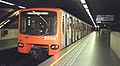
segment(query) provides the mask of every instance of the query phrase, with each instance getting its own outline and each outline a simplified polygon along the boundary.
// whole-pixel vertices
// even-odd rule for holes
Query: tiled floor
[[[63,55],[59,54],[60,57],[58,59],[60,60],[53,61],[51,57],[50,59],[52,60],[50,61],[48,58],[47,62],[46,61],[41,64],[39,66],[43,65],[43,63],[46,65],[45,63],[49,64],[47,63],[50,62],[51,62],[50,64],[52,66],[120,66],[120,59],[118,59],[112,50],[109,46],[109,32],[104,32],[104,31],[102,32],[93,32],[90,36],[89,34],[89,38],[87,38],[87,40],[82,42],[82,43],[77,42],[76,44],[80,43],[79,44],[74,50],[73,50],[67,54],[65,54],[67,55],[61,54]],[[64,51],[66,50],[61,50]],[[69,51],[65,52],[66,53]],[[58,56],[57,54],[56,56]],[[64,55],[64,57],[62,56]],[[54,55],[53,57],[55,57]]]
[[[120,61],[115,55],[112,50],[109,46],[109,36],[108,32],[101,32],[103,33],[96,32],[96,34],[97,35],[93,36],[84,49],[80,55],[79,53],[79,55],[72,65],[73,66],[120,66]]]

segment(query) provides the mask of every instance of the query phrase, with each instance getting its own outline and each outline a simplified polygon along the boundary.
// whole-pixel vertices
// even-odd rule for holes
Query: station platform
[[[0,51],[1,51],[13,48],[17,47],[18,41],[18,39],[9,39],[5,40],[0,40]]]
[[[120,66],[120,59],[118,59],[118,58],[114,53],[110,47],[109,44],[110,44],[109,41],[109,36],[108,32],[92,32],[92,33],[83,38],[78,41],[74,43],[68,47],[64,49],[59,53],[53,56],[40,64],[37,66]]]

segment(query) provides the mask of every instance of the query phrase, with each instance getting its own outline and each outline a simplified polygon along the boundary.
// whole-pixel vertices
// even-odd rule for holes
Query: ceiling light
[[[0,29],[1,28],[5,25],[0,25]]]
[[[96,28],[96,26],[95,22],[91,14],[85,1],[86,0],[79,0],[82,2],[83,6],[84,7],[86,11],[93,23]]]
[[[90,12],[89,9],[86,9],[86,12],[89,13]]]
[[[88,6],[85,4],[82,6],[86,9],[88,9]]]
[[[0,24],[0,28],[1,28],[10,21],[10,19],[8,20],[6,22],[6,20]]]
[[[19,13],[19,11],[17,11],[13,13],[9,16],[7,17],[10,18],[14,16],[17,16]]]
[[[4,24],[4,25],[8,23],[10,20],[11,19],[7,20]]]
[[[87,12],[89,16],[90,14],[91,16],[90,12]]]
[[[25,9],[26,7],[21,6],[17,6],[20,8]]]
[[[85,0],[80,0],[82,4],[83,2],[83,4],[86,3]]]
[[[15,4],[8,2],[1,0],[0,1],[2,3],[7,4],[13,6],[15,6]],[[20,8],[25,9],[26,7],[21,6],[17,6]]]
[[[17,16],[19,14],[19,10],[18,12],[17,10],[15,15]]]
[[[15,5],[15,4],[4,1],[0,0],[0,2],[5,4],[12,5],[12,6]]]

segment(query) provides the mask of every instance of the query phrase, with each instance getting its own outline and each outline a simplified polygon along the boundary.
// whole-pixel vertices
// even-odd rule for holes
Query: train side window
[[[22,33],[26,32],[26,18],[24,17],[20,20],[23,21],[19,24],[21,24],[21,32],[24,32]]]
[[[63,20],[62,25],[62,29],[63,31],[62,31],[64,35],[64,16],[63,17],[62,22]]]
[[[76,28],[78,31],[78,25],[79,21],[77,19],[76,24]]]
[[[69,25],[70,29],[73,29],[73,21],[72,17],[69,17]]]
[[[69,32],[69,18],[67,18],[67,29]]]

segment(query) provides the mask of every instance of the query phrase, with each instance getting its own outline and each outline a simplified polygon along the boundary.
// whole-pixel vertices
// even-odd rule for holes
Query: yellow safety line
[[[77,45],[80,45],[78,44],[73,47],[67,52],[59,58],[54,62],[51,64],[49,65],[52,66],[56,63],[66,55],[73,50],[73,49],[77,47]]]
[[[77,44],[73,47],[67,52],[60,57],[54,62],[49,65],[52,66],[60,60],[66,55],[79,45],[80,44]]]

